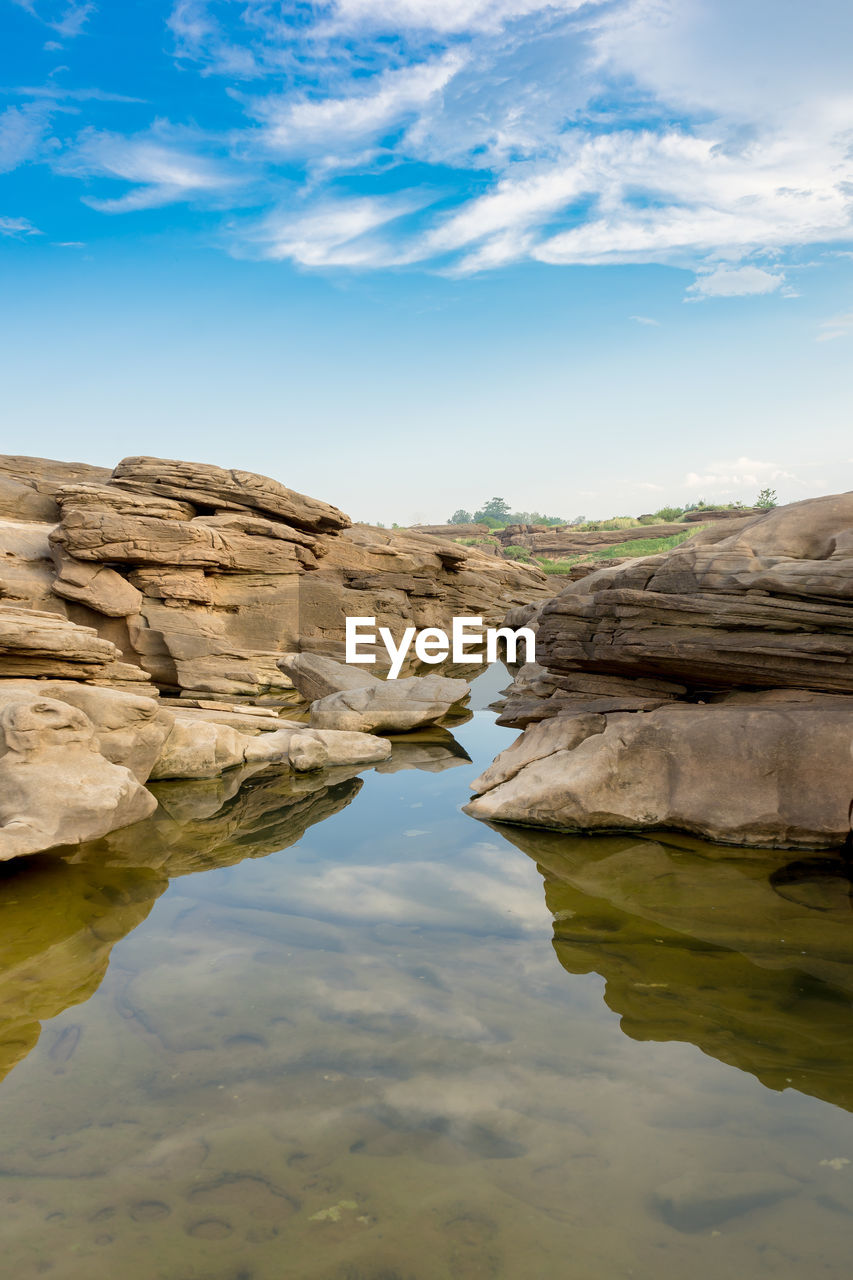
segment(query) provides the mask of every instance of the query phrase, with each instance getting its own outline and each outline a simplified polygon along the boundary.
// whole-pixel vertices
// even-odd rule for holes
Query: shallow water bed
[[[601,1278],[846,1277],[853,1206],[853,915],[840,863],[708,848],[691,842],[572,838],[482,826],[460,812],[469,781],[513,736],[481,709],[453,737],[411,740],[379,771],[293,781],[268,772],[193,789],[164,787],[157,819],[62,861],[45,858],[6,868],[0,890],[0,1063],[8,1073],[0,1089],[2,1244],[9,1275],[164,1280],[457,1280],[468,1277]],[[498,668],[473,686],[482,708],[507,679]]]

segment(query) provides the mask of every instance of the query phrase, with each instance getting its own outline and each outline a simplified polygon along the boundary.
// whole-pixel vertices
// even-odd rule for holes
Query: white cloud
[[[694,284],[687,289],[687,295],[694,300],[713,297],[732,297],[759,294],[768,294],[776,291],[784,284],[784,276],[764,270],[755,266],[746,265],[739,267],[730,267],[720,266],[700,274]]]
[[[751,459],[744,456],[732,461],[711,462],[703,473],[689,472],[683,481],[689,490],[712,491],[717,497],[744,497],[744,490],[765,488],[777,482],[786,481],[796,484],[801,483],[796,475],[775,462]]]
[[[845,338],[853,335],[853,312],[836,316],[822,323],[815,341],[824,342]]]
[[[653,318],[642,315],[631,315],[629,319],[643,326],[660,327],[660,322]]]
[[[627,263],[672,265],[696,273],[689,299],[795,292],[784,280],[792,257],[808,245],[825,254],[853,243],[853,169],[849,124],[853,111],[847,54],[853,23],[850,0],[814,0],[809,10],[768,0],[519,0],[337,0],[287,7],[264,0],[174,0],[168,23],[181,64],[229,77],[228,90],[247,118],[227,136],[183,140],[155,127],[149,136],[84,135],[74,151],[79,175],[121,177],[135,188],[114,199],[88,198],[93,207],[112,213],[219,194],[224,200],[252,184],[279,211],[242,229],[250,252],[266,237],[264,252],[316,266],[420,263],[461,275],[526,260],[555,265]],[[91,5],[78,3],[48,10],[33,0],[18,0],[45,20],[83,23]],[[237,94],[234,79],[260,80],[263,90]],[[370,194],[353,192],[353,174],[370,181]],[[398,209],[421,210],[417,218],[401,219]]]
[[[273,260],[289,259],[305,266],[320,267],[359,267],[369,265],[398,265],[403,258],[385,242],[376,239],[373,233],[413,211],[414,204],[375,199],[361,198],[312,208],[311,212],[300,216],[284,211],[269,216],[246,236],[259,256]]]
[[[31,223],[28,219],[21,217],[0,216],[0,236],[12,238],[24,238],[29,236],[42,234],[40,230]]]
[[[494,31],[519,18],[550,12],[569,13],[603,0],[335,0],[331,24],[344,27],[363,25],[386,30],[417,29],[443,33],[475,31]]]
[[[465,60],[458,53],[449,53],[438,59],[415,66],[385,72],[370,79],[368,91],[314,101],[303,97],[294,100],[276,96],[258,100],[252,106],[253,113],[263,124],[263,139],[266,145],[283,152],[309,154],[317,148],[335,148],[376,137],[425,105],[444,88]]]
[[[175,202],[215,195],[236,186],[239,180],[216,162],[173,143],[167,136],[161,138],[155,133],[127,138],[119,135],[89,130],[82,135],[75,150],[64,162],[66,171],[82,176],[115,178],[136,184],[130,191],[117,198],[84,197],[86,203],[101,212],[116,213],[152,208]]]
[[[37,104],[30,104],[20,107],[10,106],[0,113],[0,172],[9,172],[38,156],[46,137],[47,117],[43,108]]]
[[[96,10],[96,5],[85,0],[69,0],[65,3],[58,5],[51,0],[43,0],[42,4],[36,0],[12,0],[15,4],[24,9],[43,24],[51,28],[64,38],[73,38],[81,34],[88,20]],[[56,48],[55,42],[49,42]]]

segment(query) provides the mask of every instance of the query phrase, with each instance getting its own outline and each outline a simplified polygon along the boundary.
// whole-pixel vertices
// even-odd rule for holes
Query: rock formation
[[[356,526],[334,506],[294,491],[265,476],[203,464],[144,457],[125,458],[114,470],[22,457],[0,457],[0,754],[0,860],[63,843],[87,841],[148,815],[154,802],[144,785],[150,779],[212,780],[224,771],[275,765],[291,774],[386,761],[392,748],[366,726],[402,731],[438,720],[468,692],[463,682],[435,678],[395,688],[366,675],[360,683],[371,688],[348,705],[340,668],[329,705],[319,707],[310,725],[281,716],[302,707],[303,698],[277,659],[303,647],[342,653],[346,615],[373,616],[397,637],[407,625],[449,627],[453,614],[480,614],[488,624],[499,621],[507,607],[547,593],[545,575],[430,536]]]
[[[670,552],[598,571],[540,607],[522,611],[537,630],[537,666],[521,669],[500,721],[527,727],[522,738],[473,784],[478,796],[467,808],[475,817],[571,830],[651,830],[676,828],[724,842],[786,848],[829,848],[842,844],[849,833],[853,767],[853,493],[807,501],[736,521],[721,521]]]
[[[465,681],[431,674],[399,680],[380,680],[358,667],[348,667],[323,655],[288,655],[279,663],[293,680],[295,686],[311,704],[310,721],[315,729],[356,731],[361,733],[386,732],[399,733],[435,724],[460,706],[470,696],[470,687]]]
[[[164,691],[200,696],[279,697],[291,688],[275,661],[284,652],[302,648],[342,653],[346,614],[372,616],[398,636],[406,625],[448,627],[454,614],[481,614],[488,625],[499,621],[508,607],[548,593],[546,579],[537,569],[487,557],[476,549],[421,534],[355,525],[337,508],[288,489],[270,478],[208,465],[138,457],[124,459],[113,471],[35,459],[0,458],[0,611],[0,659],[6,651],[6,634],[14,623],[9,607],[52,615],[39,621],[43,631],[70,621],[93,632],[84,645],[84,632],[42,637],[56,658],[74,643],[78,649],[65,659],[81,667],[36,666],[39,646],[17,644],[31,653],[0,662],[0,674],[92,677],[93,667],[121,661]],[[25,631],[35,620],[29,613],[21,625]]]

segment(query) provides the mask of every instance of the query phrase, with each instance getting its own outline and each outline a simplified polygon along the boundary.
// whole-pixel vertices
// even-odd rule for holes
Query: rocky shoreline
[[[478,611],[487,622],[498,622],[508,607],[548,593],[544,574],[432,537],[351,524],[349,517],[331,505],[295,492],[268,477],[196,463],[141,457],[125,459],[113,470],[40,459],[0,458],[0,860],[99,838],[151,816],[158,803],[145,784],[166,779],[209,780],[228,770],[275,768],[293,774],[386,761],[392,744],[373,731],[398,733],[434,724],[468,697],[465,682],[433,676],[387,683],[328,659],[309,669],[310,649],[342,654],[346,614],[372,615],[396,637],[409,625],[447,627],[455,614]]]
[[[805,501],[704,529],[670,552],[596,571],[544,604],[513,611],[507,621],[537,627],[537,664],[522,668],[506,697],[499,722],[525,731],[473,784],[475,797],[465,810],[477,818],[568,831],[684,831],[719,843],[794,849],[831,849],[849,844],[853,763],[853,493]]]

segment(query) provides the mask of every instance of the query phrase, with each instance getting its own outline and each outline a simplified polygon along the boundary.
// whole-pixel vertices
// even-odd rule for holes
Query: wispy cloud
[[[269,216],[247,233],[243,231],[239,239],[248,243],[257,256],[273,260],[292,260],[304,266],[321,267],[337,266],[352,267],[371,265],[401,265],[405,258],[385,240],[378,239],[376,233],[395,221],[413,212],[417,205],[410,201],[363,198],[313,207],[310,213],[298,217],[287,211],[279,211]]]
[[[172,140],[168,130],[155,130],[147,134],[130,137],[92,130],[84,131],[73,151],[62,161],[66,171],[90,178],[111,178],[133,184],[131,190],[117,197],[84,196],[85,202],[101,212],[115,214],[160,207],[172,203],[218,195],[239,186],[239,179],[221,164],[189,149]]]
[[[781,481],[797,484],[801,483],[797,475],[776,462],[758,460],[743,456],[731,461],[718,461],[710,463],[702,472],[689,472],[683,481],[689,490],[710,492],[719,497],[744,497],[744,490],[764,488]]]
[[[26,218],[18,217],[0,216],[0,236],[19,239],[42,234],[40,230],[36,227]]]
[[[58,4],[53,0],[12,0],[15,4],[24,9],[39,21],[52,29],[65,39],[73,39],[81,34],[89,19],[96,12],[96,5],[85,0],[71,0]]]
[[[853,336],[853,312],[833,317],[821,323],[816,339],[817,342],[825,342]]]
[[[408,263],[465,276],[529,260],[547,265],[665,264],[694,272],[688,300],[795,294],[785,277],[795,255],[812,245],[814,257],[853,243],[853,170],[849,123],[853,109],[847,61],[850,9],[838,0],[816,0],[818,14],[761,0],[745,8],[737,0],[450,0],[342,0],[289,5],[260,0],[174,0],[167,22],[180,70],[224,77],[222,105],[232,113],[228,128],[195,121],[187,136],[160,121],[141,134],[83,127],[54,161],[62,171],[88,180],[113,178],[132,185],[118,196],[85,193],[91,207],[112,214],[201,199],[242,207],[246,189],[255,191],[258,215],[229,228],[228,243],[235,249],[318,267],[380,268]],[[36,155],[43,141],[45,115],[8,117],[7,167]],[[15,0],[65,35],[82,29],[93,8],[90,4]],[[13,109],[118,101],[120,96],[98,89],[27,89],[35,101]],[[5,154],[0,116],[0,165]]]
[[[768,271],[755,266],[746,265],[738,267],[720,266],[704,271],[698,275],[695,283],[687,289],[687,296],[694,300],[715,297],[737,297],[749,295],[774,293],[784,284],[784,275]]]
[[[640,315],[631,315],[629,319],[643,326],[660,327],[660,321],[648,316]]]
[[[0,172],[9,172],[39,156],[46,139],[49,116],[39,104],[29,104],[20,107],[10,106],[0,113]]]

